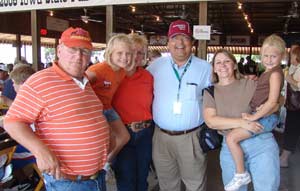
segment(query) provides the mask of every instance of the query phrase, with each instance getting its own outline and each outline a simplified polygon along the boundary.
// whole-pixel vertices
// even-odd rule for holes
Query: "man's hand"
[[[60,166],[58,161],[56,157],[49,149],[44,147],[44,149],[40,151],[41,152],[35,155],[38,167],[41,172],[44,173],[48,174],[54,177],[56,178],[54,179],[60,179],[61,177]]]

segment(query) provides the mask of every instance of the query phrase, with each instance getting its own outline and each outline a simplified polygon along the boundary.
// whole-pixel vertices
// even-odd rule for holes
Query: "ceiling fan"
[[[87,11],[89,11],[85,8],[83,9],[84,11],[84,15],[81,15],[80,18],[76,19],[70,18],[70,20],[81,20],[85,23],[92,22],[102,23],[104,21],[93,19],[91,19],[89,15],[88,17]]]
[[[211,32],[211,34],[216,35],[220,35],[224,33],[220,31],[219,31],[216,29],[212,29]]]
[[[163,16],[166,18],[177,19],[183,19],[183,20],[187,19],[189,15],[186,11],[186,7],[184,4],[181,6],[181,10],[178,11],[182,12],[180,14],[176,14],[177,10],[174,15],[167,15]]]
[[[288,15],[280,16],[281,17],[286,18],[285,21],[283,28],[283,32],[281,32],[285,35],[292,34],[296,34],[300,33],[299,31],[289,31],[290,25],[290,24],[292,21],[292,19],[297,19],[299,18],[298,7],[298,3],[297,1],[293,1],[291,5],[291,10],[290,8],[289,13]]]
[[[144,26],[145,25],[141,24],[141,30],[135,30],[135,32],[141,35],[144,35],[145,33],[150,34],[155,34],[155,32],[153,31],[147,31],[149,32],[144,31]]]
[[[220,35],[224,33],[222,32],[221,27],[216,24],[211,24],[211,34],[214,35]]]
[[[298,10],[298,6],[299,6],[297,1],[293,1],[291,5],[291,7],[289,11],[289,14],[281,16],[277,16],[283,18],[291,18],[295,19],[299,18],[300,14],[299,16]]]

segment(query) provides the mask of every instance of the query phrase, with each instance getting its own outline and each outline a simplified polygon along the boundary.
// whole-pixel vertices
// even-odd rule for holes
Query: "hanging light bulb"
[[[52,16],[54,15],[54,12],[52,11],[50,11],[49,15]]]
[[[136,7],[134,6],[129,6],[131,7],[131,11],[132,13],[136,12]]]
[[[238,9],[241,10],[242,8],[242,3],[238,2],[237,1]]]

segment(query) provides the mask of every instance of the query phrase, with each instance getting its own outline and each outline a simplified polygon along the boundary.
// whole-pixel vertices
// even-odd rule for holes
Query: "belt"
[[[137,130],[147,128],[151,126],[152,120],[143,120],[145,121],[134,122],[124,125],[128,128]]]
[[[160,130],[161,131],[171,136],[176,136],[180,135],[187,134],[196,130],[202,126],[202,125],[196,127],[188,130],[180,131],[171,131],[160,128],[158,125],[156,125]]]
[[[81,181],[79,180],[84,181],[89,180],[93,180],[97,179],[100,174],[99,170],[98,172],[94,174],[89,176],[75,175],[63,174],[63,177],[66,179],[73,181]]]

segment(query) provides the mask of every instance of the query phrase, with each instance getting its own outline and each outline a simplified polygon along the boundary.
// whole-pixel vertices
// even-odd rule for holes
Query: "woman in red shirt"
[[[116,177],[118,191],[147,191],[148,183],[147,185],[147,180],[152,154],[152,136],[153,132],[152,113],[151,109],[153,96],[153,78],[151,74],[142,67],[146,61],[147,41],[145,37],[134,34],[130,34],[129,37],[133,41],[134,57],[134,63],[126,68],[127,72],[127,76],[123,80],[118,88],[113,100],[113,106],[122,119],[130,134],[130,140],[122,149],[117,156],[113,167]]]

